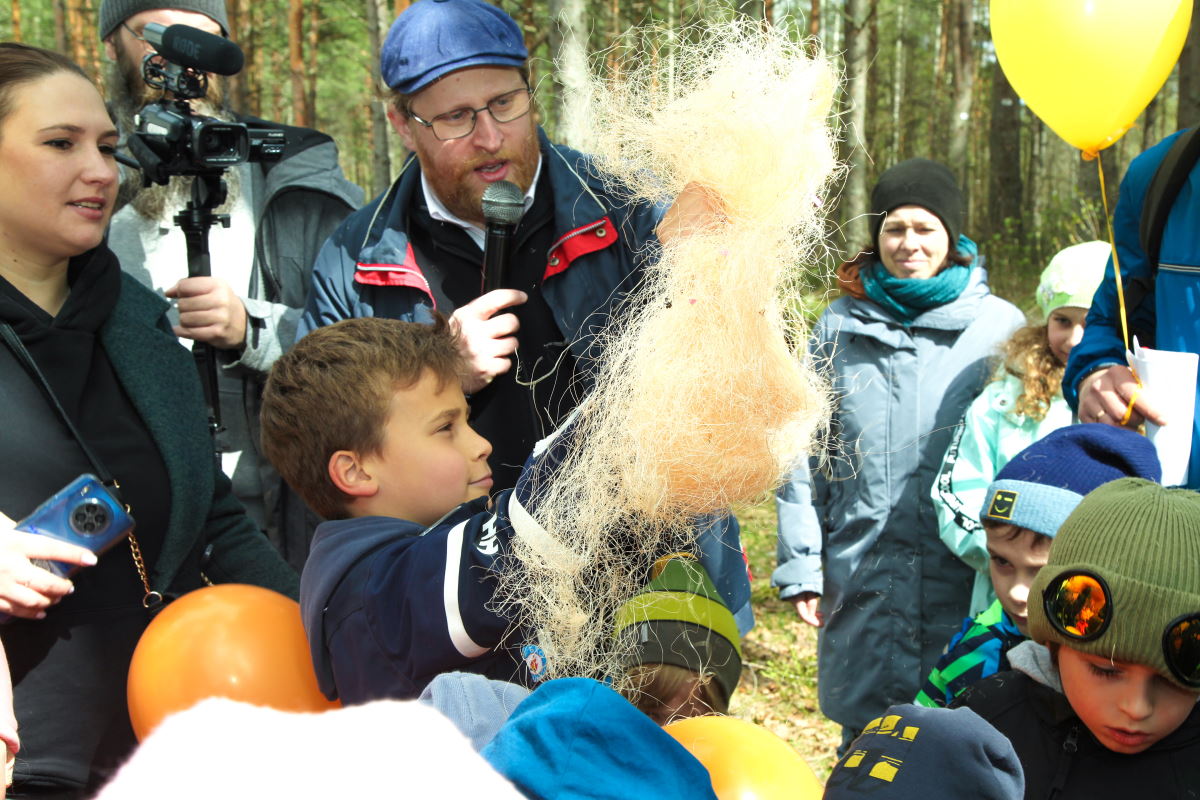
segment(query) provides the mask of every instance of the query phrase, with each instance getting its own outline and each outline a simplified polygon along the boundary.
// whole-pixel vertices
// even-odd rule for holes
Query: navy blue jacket
[[[499,563],[513,534],[506,512],[511,491],[496,497],[497,514],[487,511],[485,497],[458,507],[428,529],[402,519],[375,516],[325,522],[319,526],[301,580],[302,617],[321,690],[331,699],[339,697],[346,705],[386,698],[415,698],[437,674],[456,670],[478,673],[497,679],[532,685],[533,677],[522,664],[517,635],[505,638],[511,623],[490,609]]]
[[[548,171],[554,199],[555,242],[548,253],[542,290],[560,331],[566,336],[576,357],[595,356],[590,351],[594,334],[624,295],[634,288],[649,253],[658,246],[654,230],[666,209],[662,206],[628,201],[607,191],[590,157],[564,146],[551,144],[539,129],[543,168]],[[436,304],[421,266],[417,262],[407,233],[408,201],[419,189],[421,172],[416,160],[411,158],[389,190],[346,219],[325,244],[317,258],[306,309],[296,336],[343,319],[375,316],[428,323]],[[438,309],[448,314],[454,309]]]

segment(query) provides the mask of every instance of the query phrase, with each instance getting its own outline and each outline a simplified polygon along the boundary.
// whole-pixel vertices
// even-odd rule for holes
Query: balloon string
[[[1117,247],[1107,197],[1101,154],[1097,152],[1096,157],[1105,221],[1112,250],[1113,267],[1118,299],[1123,339],[1127,353],[1130,348],[1130,340],[1128,330],[1127,312],[1125,302]]]
[[[1128,327],[1128,315],[1124,297],[1123,286],[1120,269],[1118,252],[1108,203],[1101,156],[1098,151],[1096,157],[1106,226],[1112,250],[1112,256],[1115,280],[1117,291],[1123,339],[1126,351],[1126,357],[1133,377],[1138,387],[1138,391],[1133,396],[1126,411],[1125,419],[1121,420],[1122,426],[1127,422],[1138,394],[1144,385],[1133,364],[1131,357],[1131,348]]]

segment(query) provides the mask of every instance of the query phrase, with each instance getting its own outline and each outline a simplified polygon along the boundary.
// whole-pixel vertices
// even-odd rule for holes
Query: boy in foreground
[[[463,364],[455,338],[444,319],[429,325],[374,318],[351,319],[313,331],[274,364],[265,390],[262,419],[264,451],[291,487],[322,517],[300,582],[302,616],[321,690],[348,705],[384,698],[414,698],[439,673],[462,669],[502,680],[531,684],[546,666],[536,647],[502,646],[511,623],[490,608],[497,566],[513,533],[507,517],[511,492],[502,493],[490,511],[487,497],[493,482],[487,460],[492,447],[468,425],[468,407],[459,383]]]
[[[945,706],[972,684],[997,672],[1010,669],[1006,653],[1028,637],[1027,614],[1030,586],[1047,559],[1050,547],[1059,527],[1087,493],[1105,483],[1123,477],[1139,477],[1158,482],[1162,472],[1154,446],[1144,437],[1126,429],[1087,423],[1057,429],[1021,451],[999,472],[987,492],[981,520],[986,535],[990,577],[998,600],[974,618],[965,620],[961,631],[952,639],[916,697],[915,704],[930,707]]]
[[[617,610],[614,635],[624,647],[626,674],[617,689],[638,708],[661,725],[689,717],[728,713],[730,699],[738,684],[742,667],[741,642],[733,615],[723,603],[706,570],[693,555],[681,552],[662,557],[653,567],[650,584]]]
[[[1032,584],[1028,623],[1031,639],[1009,652],[1014,670],[977,683],[955,702],[975,711],[1011,740],[1025,771],[1027,798],[1188,797],[1200,786],[1200,585],[1200,494],[1125,477],[1089,493],[1060,528],[1050,550],[1049,561]]]

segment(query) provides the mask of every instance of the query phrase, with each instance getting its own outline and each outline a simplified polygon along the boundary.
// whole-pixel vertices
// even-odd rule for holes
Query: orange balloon
[[[819,800],[823,796],[824,788],[804,759],[782,739],[764,728],[734,717],[722,716],[700,716],[669,723],[664,729],[685,747],[708,769],[715,794],[721,800]]]
[[[133,729],[141,741],[168,715],[189,708],[207,697],[223,697],[286,711],[324,711],[341,705],[326,699],[318,687],[298,603],[272,590],[250,585],[224,584],[190,592],[167,606],[145,630],[133,654],[127,685],[128,706]]]

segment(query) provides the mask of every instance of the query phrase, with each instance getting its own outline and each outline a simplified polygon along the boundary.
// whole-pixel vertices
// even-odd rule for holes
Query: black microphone
[[[203,72],[229,76],[237,74],[244,67],[244,55],[240,47],[230,40],[187,25],[177,24],[168,27],[158,23],[148,23],[143,30],[143,36],[167,61]]]
[[[486,223],[486,235],[483,260],[483,289],[484,293],[503,287],[507,281],[509,253],[515,229],[524,211],[524,194],[519,187],[508,181],[498,181],[487,186],[482,197],[482,210]]]

